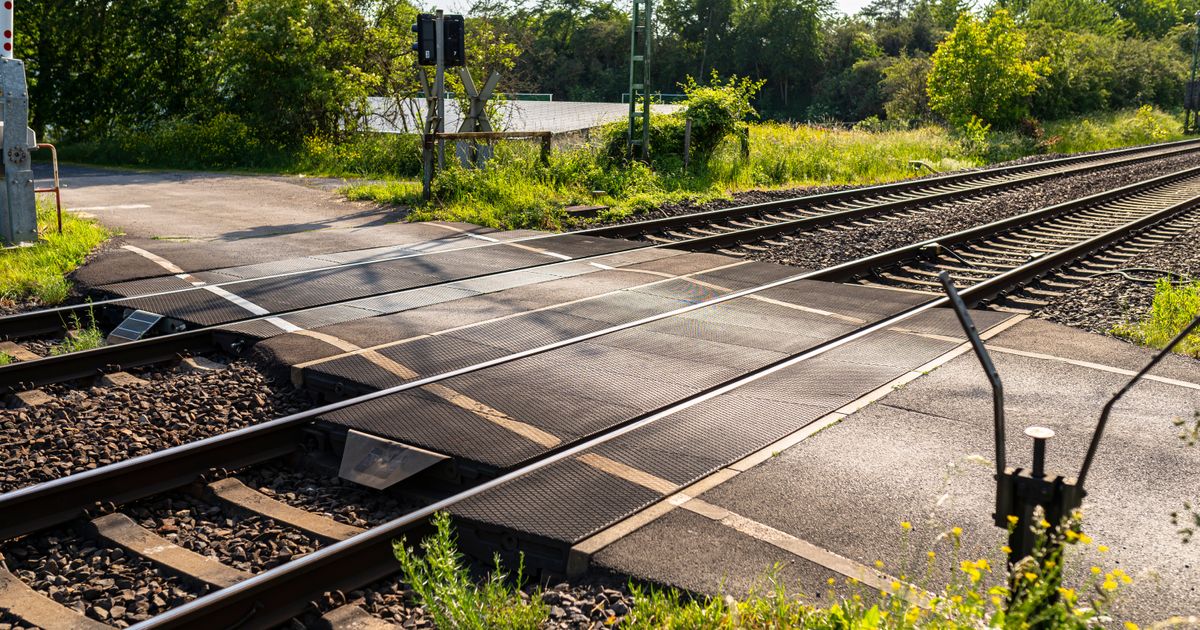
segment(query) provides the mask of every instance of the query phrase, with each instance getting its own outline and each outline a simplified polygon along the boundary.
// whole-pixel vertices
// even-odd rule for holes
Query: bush
[[[758,116],[750,101],[763,86],[764,81],[754,81],[745,77],[732,76],[723,83],[715,70],[708,85],[702,86],[689,76],[681,86],[686,95],[682,110],[668,115],[651,116],[650,139],[650,155],[656,165],[669,167],[682,161],[684,138],[687,118],[692,120],[690,152],[693,162],[701,163],[708,160],[727,136],[747,131],[747,121]],[[614,123],[601,130],[603,154],[616,163],[622,161],[628,156],[628,124]],[[639,119],[634,129],[635,136],[642,132]]]
[[[1035,90],[1039,75],[1044,73],[1042,62],[1028,62],[1023,57],[1026,41],[1025,33],[1017,28],[1007,10],[999,9],[985,23],[964,12],[953,31],[932,56],[932,66],[928,75],[927,88],[931,108],[959,127],[964,126],[976,119],[987,125],[1003,128],[1012,126],[1029,113],[1029,98]]]
[[[1141,344],[1157,348],[1163,348],[1200,314],[1200,281],[1173,283],[1171,278],[1160,278],[1155,285],[1155,294],[1150,311],[1142,321],[1115,326],[1111,332],[1116,336]],[[1180,342],[1174,351],[1200,359],[1200,332],[1195,332]]]

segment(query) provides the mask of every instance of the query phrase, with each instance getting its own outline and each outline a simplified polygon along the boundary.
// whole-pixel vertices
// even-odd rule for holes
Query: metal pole
[[[1189,102],[1185,103],[1185,134],[1199,126],[1195,110],[1197,105],[1196,100],[1200,94],[1196,94],[1196,90],[1195,86],[1197,71],[1197,66],[1200,61],[1200,10],[1195,14],[1196,26],[1196,31],[1194,35],[1193,55],[1190,80],[1188,84],[1185,96],[1190,96]]]
[[[630,49],[629,92],[629,117],[627,139],[628,150],[631,158],[633,157],[634,138],[636,114],[636,66],[638,57],[637,44],[637,37],[639,18],[639,0],[632,0],[632,13]]]
[[[1200,326],[1200,316],[1198,316],[1164,347],[1162,351],[1158,354],[1120,389],[1108,402],[1104,407],[1091,441],[1079,475],[1077,485],[1082,487],[1099,445],[1109,417],[1115,404],[1139,381],[1183,340]]]
[[[436,64],[435,77],[435,90],[437,101],[437,133],[445,133],[445,82],[444,11],[438,8],[435,13]],[[444,156],[445,140],[439,138],[437,142],[437,167],[439,171],[444,168]]]
[[[642,80],[644,97],[642,118],[643,122],[642,137],[642,159],[647,160],[649,156],[650,114],[650,66],[652,42],[653,37],[652,32],[653,27],[652,14],[652,8],[653,0],[645,0],[644,18],[645,24],[643,31],[643,51]]]

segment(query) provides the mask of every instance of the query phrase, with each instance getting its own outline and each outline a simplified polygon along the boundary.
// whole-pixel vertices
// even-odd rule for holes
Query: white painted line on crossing
[[[123,205],[99,206],[67,208],[68,210],[73,212],[90,211],[96,211],[122,209],[144,209],[149,208],[152,206],[144,204],[127,204]]]

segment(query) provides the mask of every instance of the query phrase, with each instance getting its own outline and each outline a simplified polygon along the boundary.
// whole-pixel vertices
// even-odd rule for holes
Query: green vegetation
[[[433,620],[436,627],[475,630],[534,628],[548,616],[548,608],[535,593],[532,597],[520,590],[524,582],[521,565],[511,580],[501,570],[499,556],[495,558],[494,570],[480,584],[474,580],[456,545],[448,513],[442,512],[434,516],[435,533],[421,542],[421,558],[402,540],[393,544],[394,554],[401,565],[405,582],[414,590],[416,600]]]
[[[917,160],[944,171],[1008,160],[1041,152],[1088,151],[1183,138],[1179,121],[1164,112],[1147,107],[1093,118],[1048,123],[1042,139],[1015,132],[954,133],[934,124],[912,129],[868,122],[847,130],[775,123],[749,124],[750,156],[742,157],[737,137],[725,137],[706,160],[700,159],[685,171],[679,154],[659,154],[651,164],[631,163],[610,156],[613,139],[625,133],[620,123],[602,131],[596,144],[553,153],[548,167],[539,164],[536,148],[513,143],[496,146],[496,158],[482,171],[452,166],[435,178],[433,203],[422,203],[420,181],[398,180],[352,185],[343,191],[352,199],[401,204],[415,208],[409,219],[465,221],[498,228],[563,229],[569,222],[563,208],[570,205],[601,203],[612,207],[604,218],[615,218],[670,202],[702,202],[726,197],[732,192],[754,189],[818,185],[865,184],[893,181],[918,174],[912,163]],[[653,124],[661,134],[671,133],[678,125],[665,115]],[[605,191],[600,197],[593,197],[593,191]]]
[[[815,606],[797,598],[779,578],[776,570],[767,571],[746,597],[691,597],[677,591],[630,586],[635,604],[620,624],[621,629],[699,628],[736,630],[790,628],[819,630],[872,629],[1062,628],[1083,629],[1103,624],[1116,594],[1133,580],[1120,568],[1105,572],[1097,566],[1084,573],[1079,589],[1062,586],[1063,549],[1092,543],[1076,519],[1054,529],[1044,521],[1034,527],[1039,534],[1033,555],[1009,570],[995,571],[987,559],[960,559],[962,529],[955,527],[943,533],[939,550],[924,552],[913,568],[898,566],[899,576],[880,593],[849,577],[843,585],[830,578],[826,606]],[[473,579],[456,547],[449,516],[442,512],[434,517],[435,533],[421,542],[422,559],[402,541],[393,545],[407,583],[415,593],[415,603],[423,606],[439,628],[538,628],[547,618],[548,610],[535,590],[531,595],[521,591],[521,572],[511,581],[501,572],[498,558],[493,571],[479,582]],[[939,572],[939,553],[950,559],[950,582],[935,590],[930,583]],[[906,548],[912,524],[901,523]],[[605,628],[616,622],[615,618],[603,622]]]
[[[0,298],[12,301],[35,299],[44,306],[62,303],[68,296],[71,285],[65,276],[81,264],[92,250],[111,235],[108,231],[93,220],[83,219],[66,212],[63,215],[63,233],[58,235],[53,204],[38,200],[38,221],[43,240],[34,245],[0,252]]]
[[[105,336],[98,326],[91,308],[89,308],[86,324],[77,314],[72,313],[66,327],[68,332],[63,341],[51,349],[51,356],[55,356],[93,349],[105,345]]]
[[[9,365],[15,362],[17,360],[13,356],[3,352],[0,352],[0,366],[4,366]]]
[[[1157,348],[1162,348],[1200,314],[1200,281],[1175,282],[1170,278],[1160,278],[1156,284],[1154,297],[1150,311],[1143,320],[1115,326],[1110,332],[1116,336],[1141,344]],[[1200,359],[1200,332],[1193,332],[1175,347],[1176,352]]]

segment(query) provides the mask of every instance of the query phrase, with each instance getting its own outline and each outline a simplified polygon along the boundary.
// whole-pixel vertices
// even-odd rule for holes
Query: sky
[[[436,8],[440,8],[449,13],[465,13],[474,2],[474,0],[440,0],[439,2],[419,1],[418,5],[431,12]],[[870,0],[836,0],[837,8],[842,12],[848,14],[853,14],[869,3]]]

